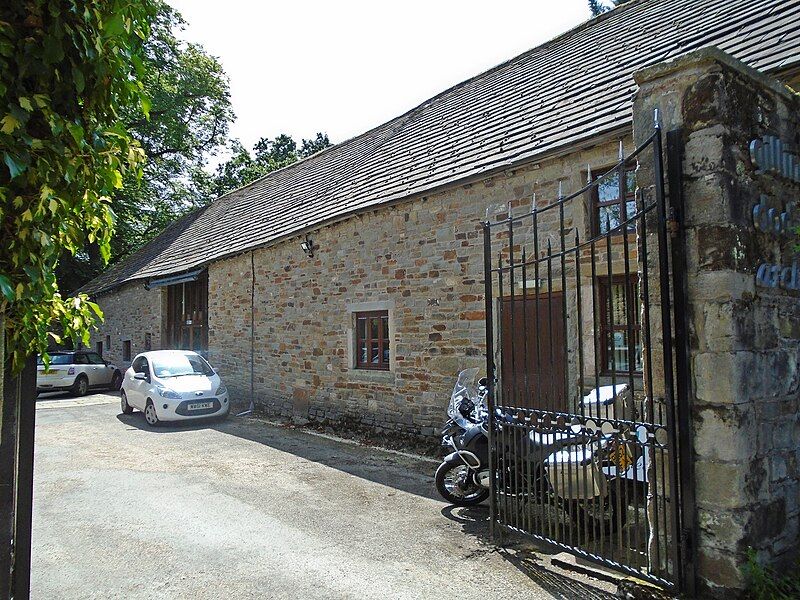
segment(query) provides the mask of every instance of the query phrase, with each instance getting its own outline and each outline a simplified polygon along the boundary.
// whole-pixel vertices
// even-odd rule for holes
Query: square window
[[[355,312],[356,350],[356,369],[389,370],[390,344],[388,311]]]

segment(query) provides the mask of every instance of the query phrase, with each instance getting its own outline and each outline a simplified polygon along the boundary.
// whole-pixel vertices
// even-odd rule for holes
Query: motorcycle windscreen
[[[462,396],[468,398],[474,401],[477,396],[477,384],[479,368],[471,368],[460,372],[453,390],[447,412],[449,417],[458,423],[462,421],[463,417],[458,413],[458,404]]]

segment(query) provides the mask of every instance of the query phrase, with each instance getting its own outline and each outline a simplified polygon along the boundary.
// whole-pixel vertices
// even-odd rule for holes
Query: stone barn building
[[[617,162],[620,149],[633,149],[631,101],[635,71],[712,44],[758,69],[789,82],[798,81],[800,37],[781,3],[774,2],[757,11],[747,2],[639,0],[589,22],[442,93],[389,122],[227,194],[176,221],[155,240],[87,285],[106,315],[92,343],[106,357],[126,366],[137,352],[161,348],[191,348],[205,352],[241,403],[251,399],[270,412],[316,419],[345,419],[404,433],[431,435],[441,419],[457,371],[470,365],[483,366],[485,342],[480,221],[486,216],[529,205],[535,194],[544,200],[576,189]],[[628,199],[620,200],[617,180],[611,180],[568,217],[568,228],[588,233],[619,217]],[[632,282],[600,282],[606,293],[618,293]],[[627,184],[632,195],[635,176]]]
[[[556,397],[575,397],[624,375],[642,389],[642,345],[632,300],[647,297],[639,288],[637,231],[626,229],[625,220],[654,178],[640,163],[604,175],[649,135],[654,107],[672,132],[683,131],[684,160],[667,157],[671,168],[681,170],[687,212],[683,228],[689,285],[681,292],[690,329],[687,341],[692,460],[692,524],[699,532],[692,547],[703,588],[716,596],[743,585],[740,564],[749,545],[774,564],[786,564],[797,550],[800,524],[800,422],[798,415],[800,352],[797,264],[784,236],[800,212],[800,130],[796,89],[800,84],[800,0],[634,0],[442,93],[393,120],[227,194],[174,222],[157,238],[83,288],[101,304],[106,317],[91,341],[99,353],[125,366],[144,349],[191,348],[207,355],[241,406],[251,401],[269,414],[358,425],[430,440],[441,423],[455,376],[462,368],[486,366],[486,317],[482,221],[528,212],[597,181],[562,217],[541,223],[547,237],[608,238],[608,260],[565,301],[554,331],[568,331],[549,364],[570,370],[576,358],[596,366],[590,376],[571,381],[526,359],[518,362],[526,378]],[[499,317],[493,327],[501,339],[541,339],[546,333]],[[515,397],[504,375],[517,350],[514,342],[496,344],[494,357],[500,366],[499,397]],[[532,283],[538,294],[564,299],[558,275]],[[518,302],[519,289],[493,290],[498,306]],[[609,307],[620,307],[629,324],[621,329]],[[665,506],[672,490],[663,489]]]

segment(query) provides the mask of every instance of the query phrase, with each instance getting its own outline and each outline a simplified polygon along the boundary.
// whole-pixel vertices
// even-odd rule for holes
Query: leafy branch
[[[54,277],[56,265],[63,251],[75,254],[87,243],[96,244],[102,261],[109,261],[114,215],[109,200],[127,177],[139,177],[145,154],[120,122],[120,110],[133,105],[147,113],[150,104],[141,80],[143,72],[142,51],[156,8],[151,0],[7,0],[0,9],[0,226],[4,242],[0,248],[0,310],[5,322],[7,351],[15,372],[23,367],[26,357],[33,353],[46,354],[49,341],[60,336],[51,332],[56,325],[68,337],[88,340],[90,328],[103,313],[84,296],[63,298]]]

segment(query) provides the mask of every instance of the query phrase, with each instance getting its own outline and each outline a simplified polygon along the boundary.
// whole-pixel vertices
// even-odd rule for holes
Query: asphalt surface
[[[58,395],[40,399],[37,405],[32,597],[38,599],[80,598],[189,598],[193,600],[225,598],[316,599],[339,598],[504,598],[609,598],[611,585],[549,567],[549,558],[527,548],[499,549],[488,537],[488,508],[452,509],[437,497],[432,478],[436,465],[430,461],[381,451],[268,424],[252,418],[150,429],[141,413],[121,415],[117,395],[95,394],[79,399]]]

